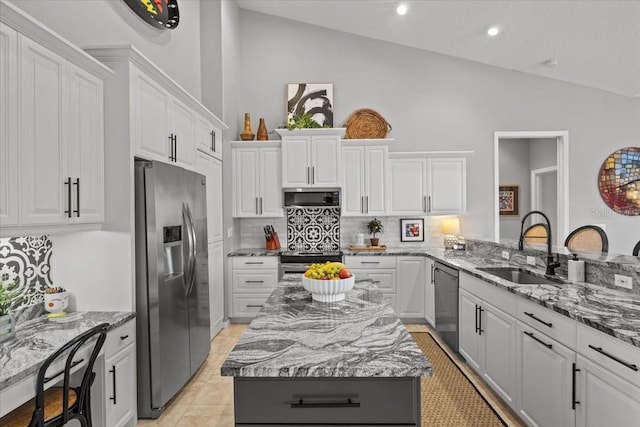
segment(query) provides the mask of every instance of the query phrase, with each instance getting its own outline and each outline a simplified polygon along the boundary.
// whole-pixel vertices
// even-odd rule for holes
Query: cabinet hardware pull
[[[380,264],[380,262],[378,261],[362,261],[359,263],[364,264]]]
[[[255,209],[256,215],[259,215],[258,204],[258,197],[256,197],[255,200]]]
[[[368,196],[365,196],[366,203],[365,204],[366,213],[368,214],[369,212],[369,200]]]
[[[427,213],[427,196],[423,196],[423,212]]]
[[[603,350],[602,347],[596,347],[592,345],[588,345],[588,347],[600,353],[605,356],[610,358],[615,361],[635,371],[638,371],[638,368],[636,364],[632,364],[628,362],[624,361],[613,355]]]
[[[350,397],[344,402],[327,402],[305,403],[303,399],[299,399],[291,403],[291,408],[328,408],[347,407],[351,407],[355,408],[360,407],[360,403],[352,401]]]
[[[482,312],[485,311],[481,306],[478,306],[478,313],[479,311],[478,320],[478,334],[481,335],[484,331],[482,328]]]
[[[435,264],[431,264],[431,284],[435,284]]]
[[[480,308],[476,303],[475,306],[475,332],[478,333],[479,329],[478,322],[478,318],[479,308]]]
[[[121,340],[124,340],[128,338],[129,337],[128,333],[127,335],[121,336],[120,337]]]
[[[427,199],[427,206],[428,204],[427,212],[430,213],[431,211],[431,196],[428,196]]]
[[[264,306],[261,304],[249,304],[245,306],[248,308],[260,308]]]
[[[536,337],[533,333],[525,331],[524,332],[525,334],[529,336],[536,341],[550,349],[552,348],[552,344],[545,343],[545,342]]]
[[[52,376],[50,377],[44,377],[43,383],[45,383],[45,384],[61,375],[65,372],[64,368],[63,370],[58,372]],[[83,362],[84,358],[81,359],[73,361],[71,365],[70,364],[70,369]]]
[[[249,261],[245,262],[245,265],[261,265],[265,262],[261,261]]]
[[[174,157],[173,156],[174,152],[173,139],[173,134],[170,134],[169,138],[168,136],[170,147],[169,160],[172,161],[174,161]]]
[[[579,370],[581,369],[576,368],[576,363],[573,363],[572,366],[572,409],[575,410],[576,405],[581,403],[580,402],[576,400],[576,373],[581,371]]]
[[[264,281],[262,280],[246,280],[245,283],[264,283]]]
[[[113,397],[108,398],[111,400],[112,400],[114,405],[118,404],[117,403],[116,396],[116,366],[114,365],[112,365],[112,369],[108,372],[113,374],[112,378],[113,392]]]
[[[307,183],[309,184],[311,183],[310,176],[310,168],[311,167],[307,166]]]
[[[260,215],[264,214],[263,213],[263,201],[262,197],[259,197],[259,203],[260,211]]]
[[[69,219],[72,215],[71,206],[71,177],[68,177],[64,184],[68,186],[67,189],[68,201],[67,206],[68,204],[68,209],[63,212],[66,213]]]
[[[364,196],[361,196],[361,213],[364,213]]]
[[[174,141],[174,162],[177,162],[177,135],[176,133],[173,137]]]
[[[552,323],[544,321],[535,316],[533,313],[524,312],[524,314],[541,323],[550,328],[552,327]]]
[[[213,131],[210,132],[211,138],[211,151],[214,151],[215,153],[215,132]]]
[[[76,187],[76,197],[77,209],[73,211],[77,216],[78,217],[80,217],[80,179],[76,177],[76,181],[73,185],[77,186]]]
[[[312,176],[311,174],[312,180],[311,184],[315,184],[315,168],[314,166],[311,168],[312,172]]]

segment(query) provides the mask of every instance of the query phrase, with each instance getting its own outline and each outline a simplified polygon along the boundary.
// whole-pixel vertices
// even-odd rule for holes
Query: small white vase
[[[44,305],[47,312],[51,314],[55,314],[63,312],[68,306],[68,291],[50,294],[44,293]]]

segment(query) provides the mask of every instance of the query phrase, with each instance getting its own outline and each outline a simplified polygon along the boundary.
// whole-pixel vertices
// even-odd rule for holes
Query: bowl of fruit
[[[304,274],[302,281],[303,287],[312,294],[312,299],[321,302],[335,302],[344,300],[346,292],[350,290],[354,287],[355,279],[345,265],[339,262],[328,262],[324,264],[312,264]]]

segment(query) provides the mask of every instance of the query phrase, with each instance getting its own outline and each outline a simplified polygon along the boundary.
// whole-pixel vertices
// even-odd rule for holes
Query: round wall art
[[[632,216],[636,216],[640,215],[640,147],[628,147],[619,150],[609,155],[602,165],[599,172],[599,190],[602,198],[607,205],[616,212],[625,215]]]
[[[124,0],[127,5],[140,17],[147,23],[154,27],[162,29],[173,29],[177,27],[179,23],[179,15],[178,0]]]

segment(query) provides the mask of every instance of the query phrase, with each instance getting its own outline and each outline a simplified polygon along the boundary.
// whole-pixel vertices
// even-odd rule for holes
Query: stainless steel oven
[[[322,253],[318,252],[289,252],[280,254],[279,277],[280,278],[285,274],[303,274],[308,269],[310,265],[315,263],[336,262],[343,262],[343,256],[342,252],[326,252]]]

